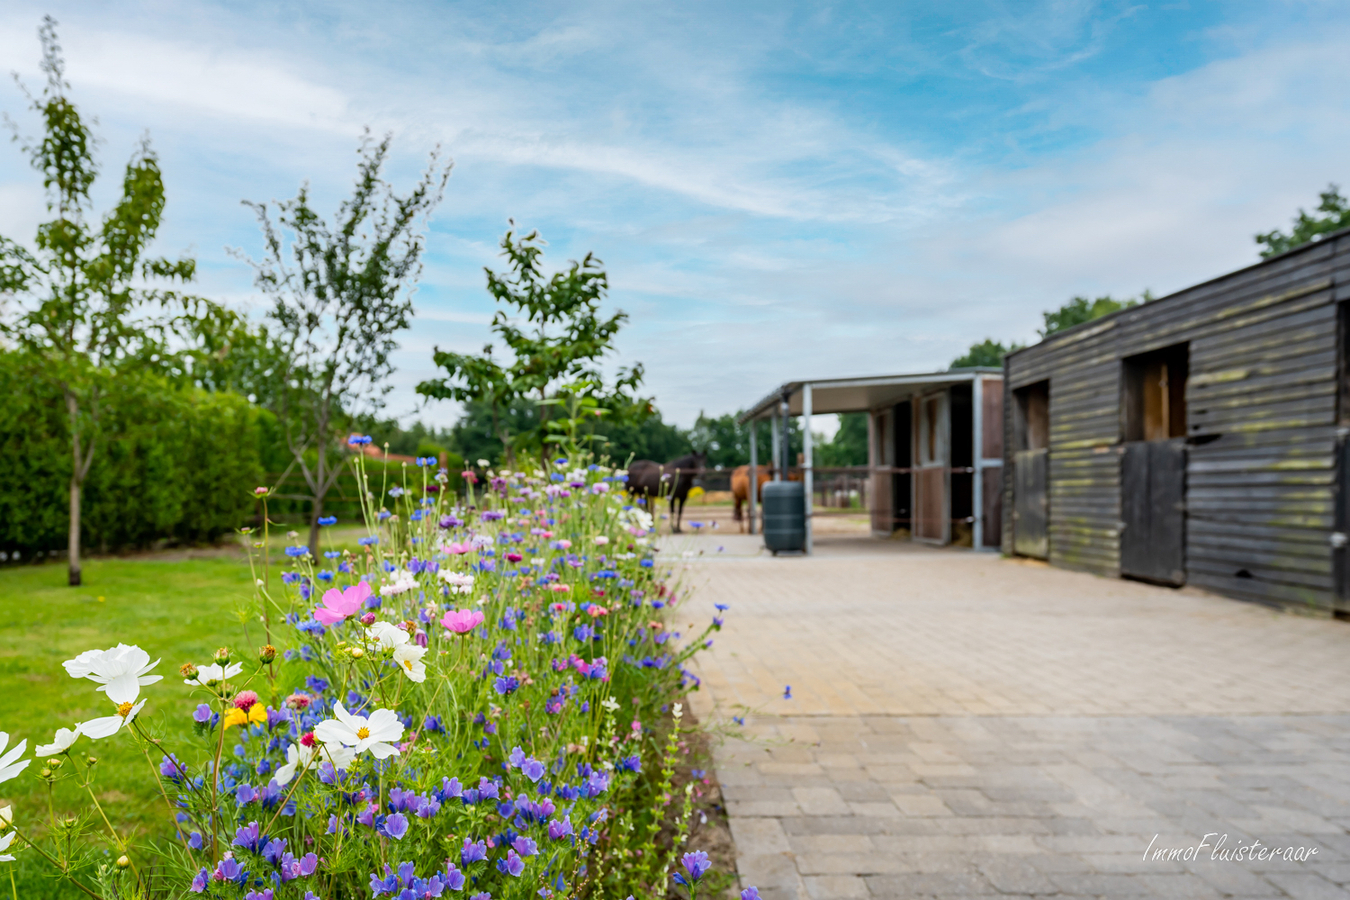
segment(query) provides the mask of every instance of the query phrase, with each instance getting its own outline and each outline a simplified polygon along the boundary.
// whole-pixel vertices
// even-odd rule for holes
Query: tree
[[[187,321],[168,312],[175,307],[187,313],[203,303],[165,286],[192,280],[195,261],[147,256],[162,220],[165,196],[158,160],[145,137],[124,169],[120,198],[97,225],[90,222],[93,205],[90,194],[99,172],[94,155],[95,136],[70,98],[54,20],[47,16],[39,31],[47,83],[37,98],[24,89],[32,110],[42,118],[46,132],[41,140],[22,139],[11,122],[16,138],[43,179],[48,209],[56,217],[39,226],[32,251],[10,238],[0,237],[0,296],[11,292],[18,303],[13,317],[0,323],[6,336],[41,363],[33,377],[53,379],[63,398],[70,442],[68,580],[72,587],[81,583],[81,499],[84,482],[104,434],[101,421],[106,391],[113,380],[135,378],[148,367],[159,368],[171,355],[169,340]]]
[[[817,448],[814,461],[817,466],[824,468],[865,465],[868,463],[868,413],[846,413],[839,416],[840,427],[828,442],[822,442]]]
[[[737,422],[743,411],[727,414],[716,417],[708,417],[701,412],[688,434],[689,441],[694,448],[707,454],[707,466],[714,468],[730,468],[748,463],[750,426]],[[762,420],[755,423],[758,465],[771,466],[773,450],[771,424]],[[802,451],[803,442],[799,417],[788,418],[789,455],[788,466],[796,465],[796,455]]]
[[[316,556],[324,499],[342,472],[343,442],[354,413],[382,409],[397,333],[409,326],[415,284],[420,276],[427,218],[442,198],[452,165],[440,160],[439,148],[433,151],[423,176],[409,193],[399,196],[381,176],[391,142],[389,134],[376,143],[367,130],[359,146],[358,176],[353,196],[340,205],[331,225],[312,208],[308,184],[302,186],[294,199],[275,203],[275,217],[267,204],[244,201],[256,213],[264,238],[265,254],[258,261],[234,251],[254,268],[256,285],[272,302],[267,316],[275,325],[285,364],[273,400],[294,465],[299,468],[310,493],[296,497],[311,503],[309,548]]]
[[[1012,341],[1007,347],[991,338],[987,338],[982,342],[972,344],[967,353],[953,360],[949,368],[953,369],[967,367],[1002,367],[1004,356],[1021,348],[1025,345]]]
[[[1076,296],[1057,310],[1043,312],[1045,327],[1040,333],[1043,338],[1067,329],[1121,310],[1138,305],[1138,301],[1133,299],[1117,300],[1108,295],[1091,300],[1082,296]],[[1143,300],[1147,302],[1153,298],[1146,290]]]
[[[1266,233],[1254,235],[1255,242],[1266,247],[1259,254],[1265,259],[1318,240],[1325,235],[1350,225],[1350,200],[1342,196],[1337,185],[1333,183],[1328,185],[1327,189],[1319,194],[1320,202],[1314,213],[1310,214],[1300,208],[1288,235],[1276,229]]]
[[[434,349],[433,360],[448,373],[444,378],[421,382],[416,390],[425,397],[483,404],[491,413],[493,431],[500,442],[504,459],[511,465],[516,450],[525,447],[545,448],[559,436],[549,428],[549,407],[561,401],[560,394],[581,394],[595,402],[602,416],[619,412],[641,416],[648,403],[632,395],[642,381],[642,364],[620,369],[612,383],[607,386],[599,364],[614,348],[614,338],[628,317],[622,310],[605,319],[599,312],[609,284],[602,263],[590,253],[561,271],[546,276],[542,269],[543,241],[536,230],[517,238],[514,221],[500,243],[508,270],[502,274],[485,267],[488,291],[505,308],[497,310],[490,328],[510,352],[512,358],[498,362],[489,343],[478,356]],[[537,416],[529,430],[511,432],[512,418],[504,414],[526,397],[538,404]]]

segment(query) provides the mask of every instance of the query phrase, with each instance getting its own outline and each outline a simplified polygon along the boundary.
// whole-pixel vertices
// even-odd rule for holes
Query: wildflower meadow
[[[473,899],[696,896],[718,884],[707,854],[687,846],[696,784],[677,779],[694,730],[682,702],[699,684],[687,664],[721,626],[724,608],[706,610],[706,624],[684,635],[667,622],[673,608],[686,620],[695,601],[656,559],[653,517],[624,494],[623,475],[575,451],[565,458],[495,471],[484,462],[463,474],[465,494],[450,490],[450,474],[428,457],[401,471],[352,459],[363,494],[364,532],[355,548],[325,539],[319,558],[292,533],[282,537],[265,515],[272,490],[259,487],[263,525],[244,531],[253,590],[244,615],[220,623],[220,647],[208,659],[152,660],[129,633],[111,648],[91,648],[64,662],[64,673],[98,695],[105,714],[15,741],[0,732],[0,781],[37,778],[48,802],[0,808],[0,865],[12,865],[18,853],[45,863],[66,897],[135,898],[203,897],[246,900],[464,897]],[[128,744],[165,822],[161,837],[105,814],[100,759],[109,741]],[[178,709],[156,709],[165,677],[178,677],[193,693]],[[339,521],[323,518],[326,539]]]

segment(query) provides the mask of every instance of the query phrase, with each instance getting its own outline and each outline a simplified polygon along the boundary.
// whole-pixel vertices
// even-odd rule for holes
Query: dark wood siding
[[[1350,298],[1350,236],[1338,236],[1144,305],[1078,327],[1009,356],[1005,365],[1005,458],[1011,455],[1012,423],[1009,408],[1013,390],[1047,378],[1050,382],[1050,563],[1110,575],[1120,575],[1120,482],[1122,359],[1182,343],[1189,343],[1189,376],[1186,388],[1187,428],[1186,563],[1188,583],[1247,599],[1332,608],[1334,590],[1331,538],[1335,525],[1336,437],[1339,365],[1337,302]],[[1011,478],[1005,480],[1004,550],[1011,553],[1008,514],[1013,505]]]

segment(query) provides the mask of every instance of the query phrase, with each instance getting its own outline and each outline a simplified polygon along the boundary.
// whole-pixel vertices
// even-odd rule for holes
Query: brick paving
[[[746,715],[744,734],[721,745],[716,762],[736,842],[740,882],[758,885],[765,900],[960,896],[1350,898],[1350,624],[1281,613],[1200,592],[1109,580],[986,555],[837,537],[822,539],[817,556],[805,559],[756,556],[754,538],[717,534],[667,541],[668,559],[679,560],[696,608],[728,602],[727,625],[699,666],[705,689],[694,695],[694,710],[710,721]],[[1212,845],[1188,860],[1145,859],[1148,849],[1190,848],[1209,834],[1208,843],[1317,849],[1309,860],[1216,861]]]

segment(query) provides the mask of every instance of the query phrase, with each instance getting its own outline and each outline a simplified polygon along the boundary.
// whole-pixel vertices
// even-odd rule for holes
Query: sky
[[[260,315],[250,269],[226,249],[259,253],[257,222],[241,200],[287,199],[306,181],[321,208],[332,210],[351,189],[362,128],[394,135],[389,180],[407,189],[439,143],[455,162],[446,196],[431,222],[413,329],[401,335],[388,411],[405,420],[451,425],[458,409],[445,401],[425,405],[411,388],[434,375],[433,348],[476,351],[491,338],[483,266],[500,267],[497,244],[510,219],[543,233],[552,266],[594,251],[610,274],[609,307],[631,315],[610,366],[644,363],[647,389],[670,422],[744,409],[785,380],[940,370],[981,339],[1035,341],[1042,314],[1076,295],[1163,295],[1259,260],[1253,234],[1284,226],[1329,183],[1349,180],[1350,5],[1324,0],[1149,3],[1112,2],[640,3],[44,3],[11,0],[0,9],[0,66],[39,88],[37,25],[46,12],[57,17],[74,100],[98,121],[104,171],[117,173],[146,133],[162,162],[169,200],[157,250],[197,257],[200,293]],[[14,145],[0,143],[0,234],[27,242],[45,213],[40,180]],[[38,127],[18,87],[0,84],[0,107],[29,135]],[[100,207],[110,199],[114,179],[104,179]]]

